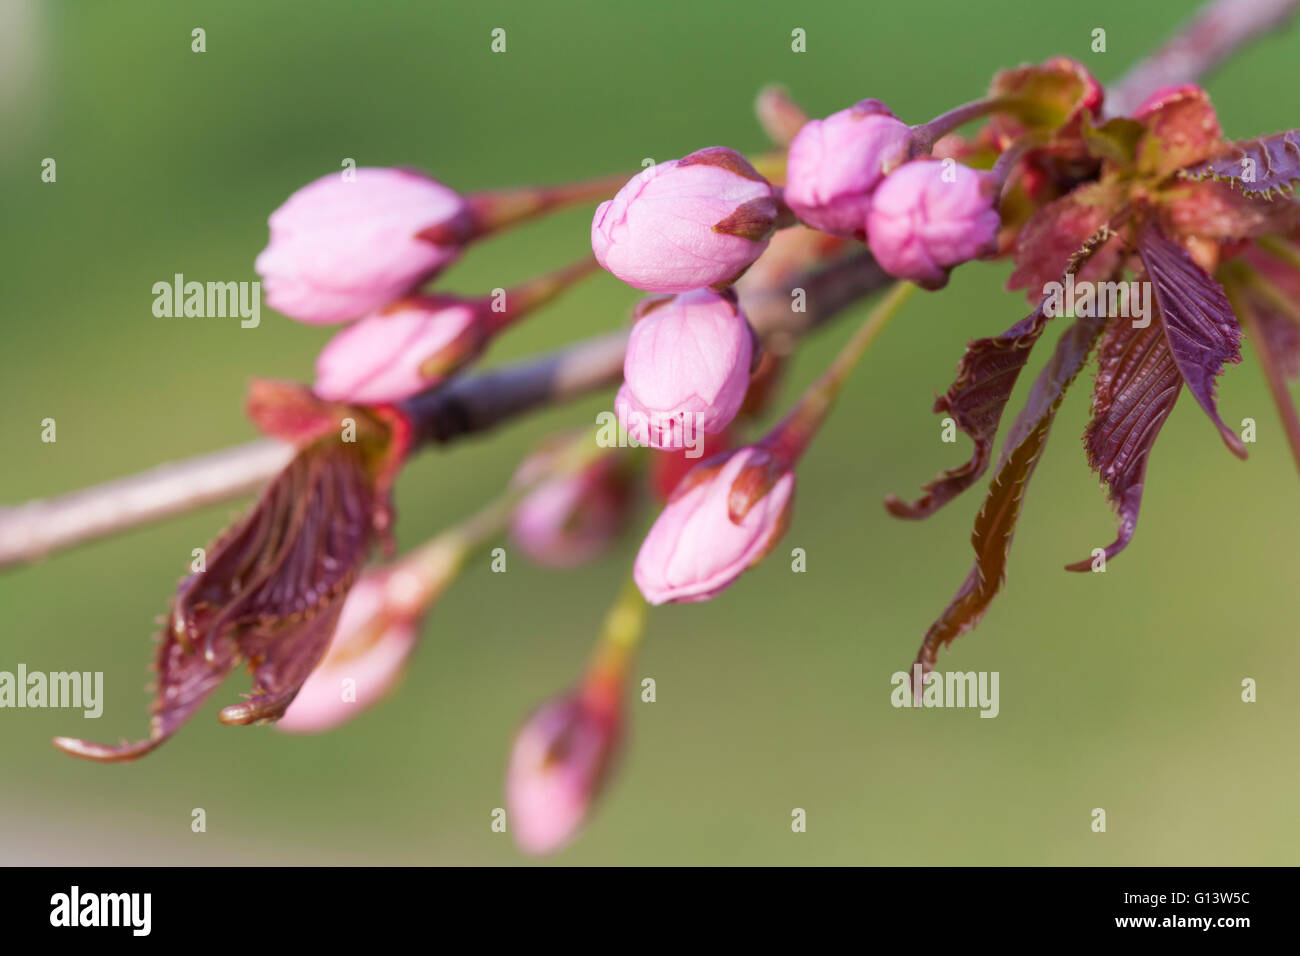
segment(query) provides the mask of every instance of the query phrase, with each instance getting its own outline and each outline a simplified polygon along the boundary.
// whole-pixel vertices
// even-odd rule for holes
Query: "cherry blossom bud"
[[[625,381],[616,398],[615,409],[622,427],[639,442],[662,450],[696,446],[705,433],[719,433],[732,421],[743,403],[755,354],[755,336],[733,297],[701,289],[666,299],[641,303],[623,363]]]
[[[405,298],[350,325],[327,343],[317,358],[314,392],[326,400],[370,404],[399,401],[434,385],[478,355],[488,338],[486,313],[479,304],[450,297],[415,297]]]
[[[591,229],[592,249],[601,266],[629,285],[646,291],[676,293],[709,286],[721,288],[734,282],[762,253],[777,222],[779,210],[772,187],[739,152],[723,147],[712,147],[644,169],[596,211]]]
[[[906,164],[887,177],[876,190],[867,219],[869,248],[881,266],[897,278],[910,280],[926,288],[937,289],[946,284],[949,270],[960,263],[996,253],[1000,216],[997,208],[998,180],[991,174],[949,161],[920,160]]]
[[[863,239],[866,233],[866,219],[873,192],[885,176],[908,159],[913,140],[912,130],[878,100],[866,100],[830,116],[806,123],[790,145],[785,201],[803,223],[833,235]]]
[[[262,276],[268,304],[289,317],[315,324],[328,324],[358,317],[410,292],[454,260],[470,230],[472,218],[467,203],[458,193],[417,171],[397,168],[358,168],[351,180],[332,173],[301,188],[269,217],[270,242],[257,258],[256,269]]]
[[[379,701],[395,686],[401,675],[418,636],[417,617],[404,612],[389,596],[389,592],[401,586],[401,571],[392,573],[374,572],[364,575],[348,594],[326,656],[308,678],[287,710],[275,726],[280,730],[292,733],[316,733],[330,729],[355,716]]]
[[[774,463],[773,456],[761,447],[746,446],[720,461],[714,460],[696,467],[680,484],[647,535],[635,561],[634,578],[642,594],[650,604],[704,601],[730,586],[744,571],[761,560],[783,535],[789,519],[795,482],[794,471]]]
[[[622,456],[606,454],[577,473],[559,473],[543,481],[520,501],[513,512],[510,529],[512,539],[529,558],[544,566],[560,568],[576,566],[597,556],[613,542],[626,525],[633,501],[633,476]],[[522,479],[529,468],[527,461],[519,473]]]
[[[506,774],[506,799],[510,829],[520,849],[532,854],[546,854],[560,849],[577,834],[607,776],[620,734],[621,719],[617,694],[602,686],[596,684],[542,705],[527,721],[515,739]]]

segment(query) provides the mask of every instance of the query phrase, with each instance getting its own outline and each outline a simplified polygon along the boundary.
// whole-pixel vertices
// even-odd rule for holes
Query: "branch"
[[[251,492],[275,475],[292,458],[292,447],[275,439],[263,439],[172,464],[76,492],[0,510],[0,568],[29,561],[65,548]],[[552,353],[457,380],[409,399],[403,406],[417,427],[417,447],[441,444],[484,431],[530,411],[569,400],[613,386],[620,380],[628,331],[622,330],[583,341]],[[810,313],[792,313],[788,289],[776,290],[745,305],[760,336],[799,335],[887,283],[889,278],[866,253],[837,263],[792,283],[806,288]]]
[[[286,464],[293,452],[283,443],[265,439],[177,463],[73,493],[0,510],[0,568],[32,560],[63,548],[254,491]],[[626,331],[619,331],[537,358],[458,380],[408,401],[423,444],[440,444],[487,429],[534,409],[565,401],[614,385],[620,377]],[[1194,81],[1238,49],[1291,18],[1300,0],[1214,0],[1157,52],[1134,67],[1107,92],[1110,111],[1125,114],[1160,85]],[[810,314],[790,313],[788,296],[776,293],[757,303],[744,303],[756,328],[766,338],[799,335],[886,283],[887,278],[867,255],[840,263],[806,282]]]
[[[1106,101],[1107,111],[1113,115],[1128,115],[1151,93],[1163,86],[1197,81],[1227,57],[1261,36],[1282,26],[1295,14],[1300,0],[1215,0],[1204,7],[1160,49],[1131,68],[1107,92]]]

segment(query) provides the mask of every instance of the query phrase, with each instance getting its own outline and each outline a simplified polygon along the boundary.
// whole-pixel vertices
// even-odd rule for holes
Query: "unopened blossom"
[[[418,635],[418,619],[388,594],[401,587],[403,572],[370,572],[363,576],[348,594],[327,653],[303,685],[275,727],[289,733],[315,733],[328,730],[356,716],[385,697],[401,677]]]
[[[399,401],[440,382],[450,373],[479,354],[488,339],[488,314],[480,303],[446,296],[414,296],[401,299],[347,327],[326,344],[316,360],[315,392],[324,399],[368,404]]]
[[[538,855],[554,852],[569,842],[585,822],[591,805],[606,779],[620,734],[621,718],[617,695],[600,686],[588,686],[547,703],[534,712],[515,738],[506,772],[506,801],[510,829],[518,846],[525,852]]]
[[[935,290],[946,284],[950,268],[972,259],[996,253],[1000,217],[997,206],[998,181],[990,172],[978,171],[951,161],[920,160],[908,163],[893,172],[877,187],[867,218],[868,245],[880,265],[892,275]]]
[[[635,560],[634,577],[641,592],[650,604],[704,601],[730,586],[744,571],[761,560],[783,535],[789,519],[795,483],[794,471],[774,463],[766,449],[749,445],[720,460],[716,459],[699,465],[683,479],[647,535]],[[742,509],[736,509],[737,499],[745,499]]]
[[[754,334],[733,295],[699,289],[667,299],[648,300],[639,306],[624,360],[624,383],[616,396],[615,409],[622,427],[639,442],[662,450],[696,446],[704,434],[720,432],[732,421],[744,401],[755,352]]]
[[[482,298],[466,299],[448,295],[430,296],[413,295],[400,299],[369,315],[337,334],[322,350],[316,362],[315,394],[330,400],[366,404],[396,402],[437,385],[478,359],[496,335],[597,269],[589,255],[576,263]]]
[[[592,250],[601,266],[632,287],[653,292],[673,293],[711,286],[721,287],[733,283],[764,250],[778,219],[778,207],[772,187],[739,152],[723,147],[712,147],[644,169],[596,211],[591,228]]]
[[[862,239],[866,236],[868,211],[874,191],[887,174],[906,161],[913,144],[912,130],[878,100],[866,100],[822,119],[814,119],[805,124],[790,145],[784,199],[794,213],[804,224],[834,235]]]
[[[542,480],[519,501],[512,514],[510,532],[512,540],[532,560],[545,566],[559,568],[576,566],[594,558],[615,541],[629,519],[633,502],[633,475],[624,457],[610,452],[576,472],[559,471]]]
[[[288,316],[308,323],[325,324],[356,318],[414,290],[458,257],[471,225],[469,205],[458,193],[418,171],[398,168],[358,168],[347,178],[338,173],[327,175],[297,190],[269,217],[270,242],[255,261],[269,305]]]

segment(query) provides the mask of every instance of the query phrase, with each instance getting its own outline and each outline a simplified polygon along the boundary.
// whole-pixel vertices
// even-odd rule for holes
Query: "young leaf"
[[[909,503],[893,495],[886,496],[885,506],[896,518],[919,519],[927,517],[975,483],[987,469],[996,432],[1019,375],[1048,320],[1046,289],[1036,310],[998,336],[970,341],[959,365],[956,379],[945,394],[936,399],[933,412],[950,414],[958,428],[975,442],[971,458],[964,464],[941,473],[924,486],[922,497]],[[1067,253],[1060,254],[1065,275],[1079,274],[1103,247],[1110,245],[1115,235],[1104,222],[1092,235],[1086,236]],[[1114,268],[1115,256],[1108,254],[1105,258]]]
[[[997,429],[1016,382],[1048,320],[1042,304],[1036,310],[998,336],[970,341],[959,365],[956,380],[945,393],[936,399],[933,410],[937,414],[950,414],[959,429],[975,442],[971,457],[966,463],[943,472],[923,486],[923,496],[909,503],[893,495],[886,496],[885,507],[897,518],[924,519],[975,483],[987,469]]]
[[[1182,246],[1169,239],[1156,228],[1147,226],[1138,237],[1138,251],[1152,283],[1155,301],[1174,360],[1191,393],[1218,429],[1225,443],[1234,454],[1244,459],[1247,453],[1240,439],[1220,418],[1215,401],[1215,380],[1226,362],[1240,362],[1240,328],[1222,288],[1196,263]]]
[[[1089,463],[1108,487],[1108,496],[1120,519],[1117,540],[1104,550],[1107,562],[1126,547],[1132,539],[1140,507],[1149,453],[1181,390],[1182,380],[1161,327],[1155,322],[1142,329],[1121,321],[1109,325],[1099,350],[1099,369],[1094,387],[1093,416],[1084,437]],[[1066,566],[1069,571],[1090,571],[1092,564],[1091,558]]]
[[[1105,323],[1105,318],[1080,318],[1069,327],[1058,342],[1054,354],[1036,380],[1025,407],[1010,428],[988,496],[976,520],[971,539],[977,561],[950,604],[926,634],[916,659],[926,673],[933,668],[939,649],[977,625],[1005,580],[1006,562],[1028,482],[1041,456],[1054,416],[1066,390],[1081,369]]]
[[[1043,297],[1046,284],[1060,279],[1071,259],[1118,211],[1125,195],[1115,184],[1093,184],[1082,186],[1042,207],[1027,221],[1018,238],[1014,256],[1016,267],[1006,284],[1009,290],[1024,288],[1031,303],[1036,303]],[[1091,265],[1089,272],[1108,274],[1113,270],[1122,247],[1117,243]]]
[[[280,717],[326,650],[344,600],[373,540],[376,512],[374,481],[357,444],[323,440],[304,449],[271,483],[246,517],[210,549],[206,568],[182,581],[155,657],[157,674],[149,737],[114,747],[57,737],[55,745],[72,755],[100,761],[130,760],[148,753],[173,734],[243,659],[254,671],[253,698],[220,712],[224,723],[247,723]]]
[[[1289,130],[1260,138],[1232,143],[1218,156],[1190,166],[1180,171],[1180,176],[1195,180],[1211,179],[1228,181],[1247,196],[1270,198],[1276,193],[1290,192],[1294,181],[1300,178],[1300,130]]]
[[[1300,375],[1300,295],[1295,294],[1300,285],[1300,275],[1256,249],[1248,249],[1243,258],[1259,271],[1253,273],[1241,270],[1224,270],[1238,277],[1227,285],[1228,295],[1236,313],[1241,318],[1255,354],[1264,372],[1296,465],[1300,470],[1300,417],[1287,382]]]

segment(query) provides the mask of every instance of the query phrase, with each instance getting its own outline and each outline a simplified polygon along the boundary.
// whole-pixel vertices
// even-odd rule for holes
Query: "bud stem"
[[[600,270],[595,258],[589,255],[570,265],[522,283],[506,291],[504,307],[501,311],[492,311],[493,297],[486,297],[481,301],[487,310],[489,334],[494,335],[535,309],[546,304],[583,279]]]
[[[472,224],[469,235],[476,239],[507,229],[566,206],[602,201],[611,197],[625,184],[629,177],[620,173],[579,182],[549,186],[520,187],[512,189],[493,190],[470,194],[466,198],[471,210]]]
[[[914,155],[928,155],[937,141],[947,134],[972,121],[997,111],[1004,99],[985,98],[966,103],[949,110],[926,123],[916,125],[912,127],[914,138]]]
[[[1043,138],[1036,134],[1030,133],[1019,138],[1003,151],[998,157],[991,169],[990,173],[997,185],[1000,206],[1001,197],[1004,193],[1006,184],[1011,173],[1022,158],[1029,150],[1043,143]]]
[[[793,467],[827,418],[850,374],[886,325],[917,287],[908,282],[896,282],[872,311],[821,376],[809,386],[787,415],[761,441],[785,467]]]
[[[996,113],[1008,113],[1030,122],[1039,116],[1040,110],[1033,102],[1022,98],[1005,96],[986,98],[969,102],[954,108],[936,117],[929,122],[912,127],[914,138],[913,156],[928,155],[937,141],[947,134],[976,119]]]
[[[633,577],[629,575],[605,618],[602,630],[592,654],[583,683],[583,693],[592,705],[611,710],[617,707],[617,698],[631,662],[644,631],[649,606],[641,595]]]

